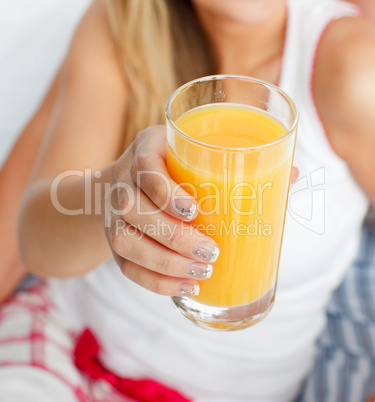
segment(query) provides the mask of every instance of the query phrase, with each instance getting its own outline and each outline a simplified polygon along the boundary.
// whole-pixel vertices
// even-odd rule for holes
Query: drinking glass
[[[221,250],[210,279],[200,280],[200,294],[193,297],[173,297],[173,301],[182,314],[200,327],[218,330],[235,330],[248,327],[262,320],[269,312],[274,304],[277,278],[298,121],[298,114],[292,99],[277,86],[251,77],[228,75],[218,75],[200,78],[183,85],[170,96],[166,106],[167,136],[167,165],[170,176],[198,201],[199,215],[190,224],[215,240]]]

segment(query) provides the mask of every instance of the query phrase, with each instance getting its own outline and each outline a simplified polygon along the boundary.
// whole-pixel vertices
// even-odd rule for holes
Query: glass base
[[[172,297],[173,301],[177,308],[182,314],[196,325],[202,328],[220,331],[232,331],[247,328],[257,323],[266,317],[271,310],[275,299],[275,287],[274,287],[260,298],[250,303],[244,305],[227,307],[219,307],[211,306],[197,302],[193,298],[185,297]]]

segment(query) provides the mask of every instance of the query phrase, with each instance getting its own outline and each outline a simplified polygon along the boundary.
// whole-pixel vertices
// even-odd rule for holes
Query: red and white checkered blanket
[[[38,402],[114,402],[147,401],[175,402],[188,400],[173,390],[152,380],[121,379],[104,368],[97,358],[99,347],[93,334],[87,330],[78,337],[71,329],[61,313],[48,297],[47,286],[42,283],[36,287],[17,294],[0,309],[0,394],[3,401]]]
[[[61,314],[49,299],[46,290],[46,285],[42,284],[25,292],[20,292],[5,304],[0,311],[0,394],[7,400],[21,400],[25,394],[23,401],[39,401],[41,391],[45,395],[54,395],[51,400],[69,402],[122,402],[134,400],[120,394],[107,383],[103,381],[92,381],[80,373],[74,364],[74,351],[76,336],[70,329]]]

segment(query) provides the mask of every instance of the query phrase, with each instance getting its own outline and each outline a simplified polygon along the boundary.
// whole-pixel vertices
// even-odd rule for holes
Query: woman
[[[109,370],[121,376],[154,378],[199,401],[291,401],[298,393],[300,384],[310,367],[313,354],[313,342],[324,325],[324,305],[355,256],[361,223],[369,203],[352,178],[356,179],[371,199],[375,201],[375,186],[370,174],[375,168],[373,154],[375,139],[371,99],[374,95],[375,35],[351,6],[334,0],[285,2],[277,0],[208,0],[147,2],[112,0],[109,4],[109,20],[102,1],[95,2],[79,27],[66,62],[63,82],[57,102],[54,123],[24,200],[19,223],[21,248],[26,265],[37,275],[68,278],[86,275],[82,278],[49,281],[47,294],[54,300],[53,312],[63,312],[70,322],[52,327],[69,344],[68,331],[90,327],[102,344],[101,362]],[[190,264],[206,263],[193,254],[197,247],[216,247],[211,239],[195,234],[175,237],[128,235],[116,230],[120,223],[144,226],[144,217],[131,212],[121,217],[108,215],[107,244],[103,236],[105,183],[123,183],[141,190],[141,208],[155,209],[167,201],[162,187],[153,175],[142,175],[143,181],[135,182],[137,172],[155,170],[167,174],[164,161],[165,137],[164,127],[154,126],[143,131],[131,142],[135,133],[151,124],[163,122],[164,102],[174,88],[187,80],[211,73],[228,73],[254,76],[281,85],[292,97],[301,111],[301,125],[295,161],[302,177],[307,177],[313,187],[318,173],[325,191],[325,203],[313,207],[320,218],[325,211],[324,233],[318,233],[303,220],[287,219],[276,306],[267,319],[249,330],[236,333],[219,334],[197,329],[174,313],[169,299],[146,291],[142,287],[162,295],[193,294],[200,282],[188,273]],[[34,388],[32,378],[38,374],[53,395],[80,395],[84,390],[78,384],[79,373],[74,372],[74,389],[52,381],[51,374],[35,370],[33,363],[23,370],[11,359],[17,372],[3,366],[0,372],[0,394],[16,392],[8,389],[13,374],[28,375],[28,400],[39,391]],[[168,225],[187,218],[175,212],[173,199],[156,217]],[[299,191],[292,194],[298,211],[305,215],[304,205],[310,198],[310,192]],[[87,183],[94,192],[101,193],[101,205],[86,203]],[[126,206],[126,193],[112,191],[111,206]],[[53,318],[39,315],[35,321],[50,328]],[[54,178],[65,171],[70,177],[56,185]],[[111,257],[111,250],[122,271],[116,270]],[[195,202],[192,198],[184,207],[190,209]],[[24,293],[19,299],[30,301]],[[89,373],[87,365],[80,370]]]

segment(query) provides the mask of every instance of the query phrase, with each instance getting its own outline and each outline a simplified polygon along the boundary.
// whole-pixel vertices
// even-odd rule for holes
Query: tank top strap
[[[315,143],[321,152],[322,160],[326,161],[331,158],[340,163],[339,159],[331,148],[326,136],[325,132],[315,105],[312,90],[312,83],[316,53],[324,33],[332,21],[345,17],[355,17],[360,15],[360,10],[352,4],[339,0],[288,0],[288,20],[284,52],[280,77],[280,86],[292,96],[300,112],[301,120],[301,128],[307,125],[310,129],[304,131],[304,138],[299,138],[302,142]],[[315,136],[313,140],[309,138],[309,133]]]

